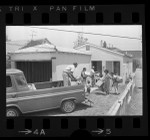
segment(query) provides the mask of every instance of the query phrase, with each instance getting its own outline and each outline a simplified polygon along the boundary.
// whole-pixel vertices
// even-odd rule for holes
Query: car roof
[[[16,74],[21,73],[23,73],[21,70],[12,68],[10,69],[6,69],[6,75]]]

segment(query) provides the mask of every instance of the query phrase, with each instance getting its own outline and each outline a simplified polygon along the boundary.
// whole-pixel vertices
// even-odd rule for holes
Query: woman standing
[[[110,77],[109,72],[106,68],[106,70],[104,70],[105,75],[102,81],[104,82],[103,86],[104,92],[108,95],[110,92],[110,83],[111,75]]]

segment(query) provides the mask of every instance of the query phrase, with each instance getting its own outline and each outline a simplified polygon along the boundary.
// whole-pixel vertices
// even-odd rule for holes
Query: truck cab
[[[7,69],[6,72],[6,92],[9,93],[17,92],[21,91],[25,91],[30,90],[29,86],[28,85],[24,75],[23,72],[17,69]]]

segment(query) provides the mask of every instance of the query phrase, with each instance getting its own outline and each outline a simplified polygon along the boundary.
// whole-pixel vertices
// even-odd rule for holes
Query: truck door
[[[6,93],[9,93],[16,92],[16,88],[12,81],[11,76],[6,76]]]

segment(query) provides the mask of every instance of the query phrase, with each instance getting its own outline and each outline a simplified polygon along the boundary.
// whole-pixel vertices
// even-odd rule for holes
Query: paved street
[[[93,101],[94,103],[94,104],[91,108],[88,103],[84,103],[77,105],[77,106],[74,112],[70,113],[63,113],[59,110],[61,109],[56,109],[44,111],[30,114],[26,114],[28,115],[39,116],[93,116],[106,115],[106,114],[113,104],[121,95],[122,94],[118,95],[111,94],[109,95],[104,95],[100,94],[99,90],[97,88],[93,88],[91,93],[89,97],[89,99]],[[123,85],[119,87],[119,92],[122,93],[125,88],[125,85]]]
[[[143,105],[142,100],[142,96],[143,92],[142,94],[142,89],[138,88],[136,88],[135,87],[134,92],[129,105],[127,109],[126,115],[142,115],[142,103]]]

